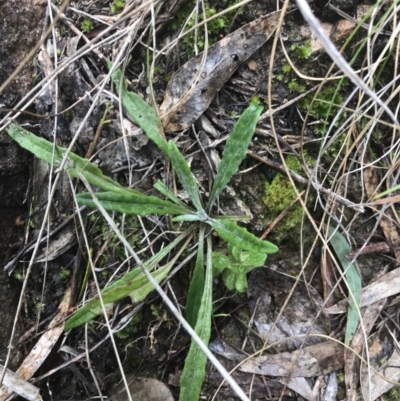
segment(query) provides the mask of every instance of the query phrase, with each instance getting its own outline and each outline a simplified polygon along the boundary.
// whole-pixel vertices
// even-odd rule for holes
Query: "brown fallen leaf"
[[[169,82],[166,90],[164,100],[160,108],[161,119],[165,131],[173,132],[185,129],[195,122],[207,108],[217,93],[241,63],[246,60],[267,41],[276,29],[281,12],[277,11],[261,17],[242,27],[227,36],[209,48],[206,53],[202,53],[190,60],[175,73]]]
[[[298,350],[291,352],[284,352],[277,354],[251,358],[240,366],[240,370],[246,372],[270,376],[291,377],[313,377],[327,374],[343,368],[343,345],[334,341],[328,341],[304,347],[300,351]]]
[[[362,290],[362,296],[360,308],[371,305],[383,299],[400,293],[400,268],[397,268],[385,274],[376,281],[366,286]],[[325,309],[325,314],[338,314],[347,312],[348,306],[347,300],[342,300],[333,306]]]

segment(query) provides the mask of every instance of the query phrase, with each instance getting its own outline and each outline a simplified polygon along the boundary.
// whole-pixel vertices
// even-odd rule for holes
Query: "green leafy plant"
[[[83,20],[80,25],[81,29],[84,33],[88,33],[93,30],[94,27],[92,22],[91,20],[86,18],[86,19]]]
[[[263,265],[266,260],[266,254],[246,251],[234,246],[230,243],[228,243],[228,254],[225,252],[213,252],[213,266],[215,275],[222,273],[222,276],[225,286],[230,290],[236,289],[240,293],[244,292],[248,286],[246,274],[255,268]]]
[[[185,222],[187,229],[172,242],[148,260],[144,262],[144,266],[158,283],[164,280],[182,252],[186,249],[190,241],[194,240],[197,245],[197,256],[192,279],[189,287],[186,309],[187,320],[204,343],[208,344],[211,332],[212,308],[213,259],[217,266],[216,271],[222,272],[224,280],[228,287],[243,291],[247,284],[245,274],[253,268],[263,264],[268,254],[277,252],[278,248],[270,242],[261,240],[237,224],[234,215],[227,219],[212,214],[214,204],[222,191],[236,172],[245,155],[263,107],[255,101],[242,113],[226,143],[208,201],[203,200],[193,175],[185,159],[173,141],[167,141],[161,134],[161,123],[153,109],[139,96],[127,90],[126,82],[121,79],[121,72],[118,70],[113,73],[112,78],[121,98],[123,105],[151,140],[167,155],[180,182],[190,200],[191,206],[183,202],[161,182],[157,182],[153,187],[168,199],[145,195],[133,189],[125,188],[102,174],[98,168],[86,160],[70,152],[64,169],[73,177],[83,177],[90,185],[94,185],[104,191],[96,193],[80,193],[76,195],[78,203],[95,208],[98,201],[105,210],[144,216],[151,214],[175,216],[171,220]],[[100,297],[106,307],[128,295],[136,302],[143,300],[153,288],[140,267],[137,267],[101,291]],[[198,345],[192,341],[182,374],[180,400],[197,401],[199,396],[205,373],[207,358]],[[40,158],[59,167],[66,151],[65,147],[56,147],[53,154],[53,144],[30,133],[17,125],[12,125],[7,131],[14,140]],[[88,322],[101,313],[101,299],[95,296],[66,321],[65,329],[68,330]],[[228,243],[227,263],[221,263],[221,255],[213,255],[211,230],[216,231],[221,239]],[[164,258],[169,261],[162,265]]]

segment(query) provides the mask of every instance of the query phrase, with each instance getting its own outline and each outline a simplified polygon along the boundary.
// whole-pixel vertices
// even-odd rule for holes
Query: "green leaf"
[[[223,252],[213,252],[213,272],[214,276],[216,276],[221,273],[224,269],[228,268],[231,262],[231,258],[228,256]]]
[[[138,302],[146,296],[153,288],[142,271],[141,267],[137,267],[101,291],[102,297],[106,307],[130,294],[134,301]],[[183,246],[169,263],[155,272],[152,277],[157,277],[161,280],[166,276],[171,268],[187,245],[191,238],[188,231],[186,231],[178,236],[174,241],[154,255],[144,263],[145,268],[150,272],[154,270],[158,263],[170,253],[183,239],[188,238]],[[95,297],[86,304],[67,320],[65,330],[68,330],[86,323],[90,321],[102,312],[101,304],[99,298]]]
[[[154,196],[150,196],[139,193],[134,193],[130,194],[109,192],[100,192],[95,195],[106,210],[143,216],[146,216],[150,214],[156,214],[163,215],[168,214],[173,215],[186,213],[190,212],[190,209],[184,208],[169,201],[163,200]],[[77,202],[93,208],[97,208],[90,193],[81,193],[76,195]]]
[[[336,228],[329,226],[328,228],[328,232],[330,239],[330,244],[334,250],[340,262],[346,278],[346,282],[349,292],[349,308],[347,314],[347,323],[345,335],[345,344],[349,345],[359,324],[361,300],[362,283],[360,275],[355,264],[346,259],[346,255],[351,252],[351,248],[345,237],[338,232]]]
[[[60,165],[67,148],[56,146],[53,159],[53,143],[35,135],[15,124],[11,124],[6,130],[9,135],[23,148],[29,151],[39,158],[50,164],[52,163],[57,169]],[[79,178],[79,173],[81,173],[91,185],[94,185],[106,191],[129,194],[132,193],[140,193],[137,191],[123,187],[108,177],[103,175],[100,169],[86,159],[70,152],[68,158],[65,168],[72,177]]]
[[[213,252],[213,262],[214,276],[222,272],[222,276],[225,286],[230,290],[236,289],[240,293],[244,292],[248,286],[246,274],[255,268],[263,265],[268,255],[242,250],[232,244],[228,244],[228,255],[222,252]]]
[[[134,119],[147,136],[157,145],[160,150],[167,154],[168,153],[167,146],[167,142],[161,134],[162,130],[162,125],[155,111],[139,96],[135,93],[127,90],[127,85],[125,80],[122,81],[122,88],[121,93],[119,93],[120,89],[121,75],[121,70],[118,69],[112,73],[111,77],[115,85],[117,91],[120,95],[123,105],[127,111]],[[109,68],[112,68],[112,63],[109,63]]]
[[[115,302],[129,295],[134,302],[141,302],[154,288],[139,267],[140,272],[132,279],[121,285],[115,286],[111,289],[102,291],[102,296],[103,302],[106,308],[113,304]],[[101,313],[102,310],[100,298],[96,297],[88,302],[66,321],[64,329],[66,331],[79,326],[88,322]],[[151,274],[158,283],[159,283],[166,277],[174,262],[171,262]]]
[[[164,183],[159,180],[157,180],[157,181],[153,186],[153,187],[166,197],[176,204],[181,206],[187,208],[187,205],[176,196],[173,192],[168,189]]]
[[[198,313],[201,303],[201,299],[203,294],[205,278],[204,277],[204,226],[201,226],[199,234],[198,247],[198,251],[193,276],[191,280],[188,292],[187,301],[185,310],[186,314],[186,319],[190,325],[194,328],[197,320]]]
[[[168,155],[175,171],[178,176],[179,180],[190,199],[193,204],[198,211],[202,211],[204,210],[201,203],[199,190],[195,180],[191,171],[186,161],[174,142],[169,140],[168,145]]]
[[[228,247],[229,251],[232,255],[235,261],[240,264],[244,266],[248,266],[257,267],[261,266],[265,263],[267,256],[265,253],[257,253],[246,251],[241,249],[236,246],[229,244]]]
[[[192,340],[189,352],[186,358],[184,367],[181,378],[180,385],[181,389],[179,399],[181,401],[198,401],[202,385],[205,375],[205,371],[207,360],[206,356],[196,343]],[[213,280],[211,238],[207,238],[207,252],[206,271],[204,287],[204,291],[202,295],[197,317],[197,321],[195,327],[195,331],[204,343],[208,345],[211,333],[212,311],[212,284]]]
[[[256,125],[263,108],[263,107],[252,103],[242,114],[236,123],[230,136],[226,142],[221,161],[218,166],[217,172],[210,195],[208,205],[208,209],[210,209],[222,190],[224,189],[232,177],[238,170],[240,164],[245,156],[251,139],[255,131]]]
[[[230,290],[236,289],[239,293],[241,293],[245,292],[248,286],[246,274],[244,273],[237,273],[229,269],[225,269],[222,276],[225,286]]]
[[[176,216],[171,220],[177,222],[179,221],[196,222],[205,222],[208,218],[208,217],[204,210],[202,210],[189,214]]]
[[[209,219],[207,221],[223,240],[241,249],[257,253],[270,254],[275,253],[279,250],[275,245],[267,241],[260,240],[255,236],[247,231],[246,229],[239,226],[234,222],[232,221],[216,219]]]

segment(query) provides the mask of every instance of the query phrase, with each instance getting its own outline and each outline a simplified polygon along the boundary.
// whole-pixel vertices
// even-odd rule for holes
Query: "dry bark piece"
[[[22,397],[30,401],[42,401],[42,398],[40,394],[40,389],[27,381],[23,379],[18,375],[11,371],[12,370],[7,369],[4,378],[3,382],[6,387],[12,390],[17,394]],[[0,364],[0,375],[5,367]]]
[[[205,52],[191,59],[174,74],[168,84],[163,102],[160,108],[160,114],[164,129],[168,132],[173,132],[185,129],[195,122],[207,108],[217,93],[241,63],[246,60],[268,40],[275,30],[280,16],[280,10],[261,17],[243,26],[212,46]]]
[[[67,317],[71,302],[71,290],[69,287],[65,293],[62,301],[59,306],[59,311],[50,323],[47,330],[42,335],[39,340],[16,372],[22,379],[29,380],[41,366],[54,347],[64,330],[64,322],[66,317]],[[0,388],[0,401],[10,401],[16,394],[9,388],[4,385]]]

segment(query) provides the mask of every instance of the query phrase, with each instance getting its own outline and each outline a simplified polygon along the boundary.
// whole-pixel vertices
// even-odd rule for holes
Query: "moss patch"
[[[268,225],[272,223],[296,198],[296,194],[289,180],[285,175],[278,173],[271,182],[265,182],[264,187],[264,193],[263,200],[266,210],[264,222]],[[294,240],[298,243],[300,236],[301,223],[303,214],[303,209],[300,203],[296,202],[286,215],[273,230],[270,235],[269,239],[276,243],[279,243],[284,240]],[[286,163],[289,169],[297,173],[301,173],[302,169],[299,161],[293,156],[287,156]],[[305,154],[305,160],[308,165],[313,165],[313,160],[309,155]],[[297,184],[297,188],[300,192],[303,188],[302,185]],[[308,202],[312,202],[311,197]]]
[[[400,386],[395,386],[386,394],[387,398],[385,398],[389,401],[399,401],[400,399]]]
[[[237,12],[241,13],[244,11],[235,9],[207,23],[208,35],[208,44],[211,46],[227,34],[229,28],[232,20]],[[175,34],[185,26],[185,32],[192,28],[196,25],[196,20],[193,11],[196,5],[196,0],[191,0],[184,3],[177,13],[170,25],[169,30],[170,33]],[[195,36],[195,32],[193,31],[183,37],[180,42],[180,57],[186,59],[193,57],[195,53],[194,48]],[[207,19],[237,3],[239,0],[223,0],[216,6],[211,6],[209,2],[205,1],[205,15]],[[200,27],[197,39],[197,46],[200,51],[204,50],[205,41],[204,40],[204,27]],[[202,10],[198,14],[198,22],[200,23],[204,20],[204,16]],[[182,56],[186,53],[185,57]]]

